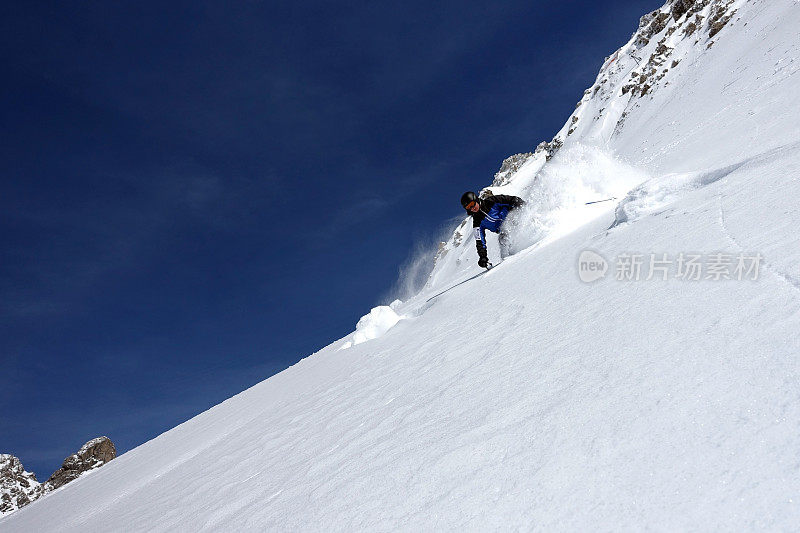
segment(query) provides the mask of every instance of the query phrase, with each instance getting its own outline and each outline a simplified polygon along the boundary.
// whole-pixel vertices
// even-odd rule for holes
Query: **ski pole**
[[[613,200],[616,200],[616,197],[612,197],[607,199],[594,201],[584,203],[586,204],[584,205],[588,205],[605,202]]]

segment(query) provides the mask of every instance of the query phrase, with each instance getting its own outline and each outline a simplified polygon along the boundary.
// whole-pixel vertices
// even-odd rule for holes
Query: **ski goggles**
[[[478,204],[478,202],[474,200],[473,200],[465,206],[465,209],[469,211],[473,211]]]

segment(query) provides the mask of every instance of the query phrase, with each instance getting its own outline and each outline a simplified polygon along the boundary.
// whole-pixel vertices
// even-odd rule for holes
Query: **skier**
[[[483,268],[488,268],[489,263],[486,245],[485,231],[488,230],[499,234],[501,250],[501,258],[505,258],[509,253],[509,236],[503,229],[503,223],[510,211],[522,206],[524,202],[521,198],[510,195],[490,195],[480,199],[476,193],[469,191],[462,195],[461,204],[467,212],[473,219],[473,225],[479,259],[478,265]]]

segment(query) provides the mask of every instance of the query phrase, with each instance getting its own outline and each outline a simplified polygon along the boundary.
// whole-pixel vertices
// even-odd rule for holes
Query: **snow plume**
[[[460,214],[449,219],[439,227],[437,231],[426,236],[418,238],[406,260],[401,265],[398,270],[398,277],[385,301],[399,299],[404,301],[418,294],[429,281],[432,272],[437,258],[441,250],[453,234],[453,228],[462,222],[464,217]]]
[[[630,189],[647,180],[649,176],[641,170],[630,165],[609,153],[596,147],[579,144],[574,144],[562,150],[528,183],[524,185],[520,195],[526,202],[526,208],[509,216],[507,221],[515,252],[540,242],[558,238],[583,225],[614,206],[615,202],[586,204],[614,198],[622,198]]]
[[[627,163],[609,151],[592,145],[573,142],[559,150],[548,162],[544,157],[532,157],[511,176],[505,178],[502,186],[491,186],[487,189],[493,194],[511,194],[523,198],[527,204],[523,209],[512,212],[504,224],[510,238],[511,252],[516,253],[537,244],[542,244],[559,238],[599,216],[613,210],[617,201],[586,204],[611,198],[622,199],[631,189],[650,178],[646,172]],[[463,222],[439,251],[436,262],[426,288],[433,290],[450,284],[476,268],[477,256],[470,221]],[[500,263],[498,239],[494,234],[486,233],[490,261],[495,264]]]

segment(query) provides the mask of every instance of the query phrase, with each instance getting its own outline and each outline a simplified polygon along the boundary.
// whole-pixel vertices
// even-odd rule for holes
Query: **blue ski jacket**
[[[473,217],[473,229],[479,256],[483,258],[487,255],[486,246],[485,231],[488,230],[495,233],[500,233],[502,225],[508,214],[512,210],[523,205],[523,200],[519,197],[508,195],[490,195],[479,200],[480,210],[476,213],[467,212]]]

